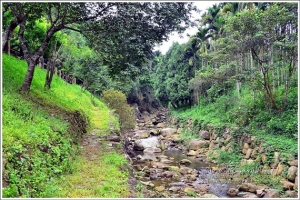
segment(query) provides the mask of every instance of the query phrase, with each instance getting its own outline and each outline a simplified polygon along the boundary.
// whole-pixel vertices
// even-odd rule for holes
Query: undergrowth
[[[79,86],[68,84],[55,75],[53,81],[52,86],[50,90],[45,90],[43,87],[46,74],[44,70],[36,67],[30,93],[21,95],[18,91],[24,79],[27,68],[26,62],[4,54],[2,60],[3,79],[2,102],[2,163],[3,169],[2,178],[3,184],[2,197],[24,197],[28,198],[39,197],[45,197],[54,190],[53,181],[59,177],[72,172],[77,167],[72,165],[77,153],[77,145],[80,141],[80,137],[74,137],[76,130],[80,126],[84,126],[83,129],[89,128],[89,130],[96,129],[98,135],[106,135],[110,133],[111,126],[119,130],[118,121],[114,116],[110,114],[109,109],[99,99],[93,98],[91,94],[87,91],[83,92]],[[88,119],[82,124],[75,124],[82,119]],[[107,166],[102,166],[108,170]]]

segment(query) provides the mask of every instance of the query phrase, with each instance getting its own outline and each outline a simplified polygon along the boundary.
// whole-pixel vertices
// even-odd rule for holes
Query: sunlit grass
[[[124,171],[120,171],[120,167],[126,163],[127,163],[126,159],[121,155],[112,152],[103,155],[99,155],[97,159],[93,160],[89,160],[83,157],[79,157],[75,163],[74,167],[75,169],[73,174],[67,176],[60,180],[57,184],[59,186],[58,190],[54,193],[52,197],[56,197],[58,198],[62,197],[77,198],[101,198],[105,197],[114,198],[126,198],[130,193],[127,188],[128,172]]]
[[[4,54],[2,61],[3,71],[2,114],[3,118],[2,129],[2,155],[7,163],[3,174],[10,176],[9,186],[2,189],[2,193],[3,197],[49,197],[55,194],[58,197],[124,197],[128,194],[127,187],[127,180],[128,174],[120,170],[118,165],[113,162],[107,162],[101,157],[95,161],[91,161],[82,156],[77,157],[77,160],[70,162],[69,158],[74,156],[75,148],[72,144],[70,133],[68,131],[70,124],[61,117],[60,112],[81,110],[86,115],[89,120],[89,131],[94,130],[99,130],[93,132],[102,135],[110,134],[110,128],[119,129],[117,118],[110,112],[106,105],[86,91],[82,91],[80,87],[76,85],[68,84],[55,75],[50,90],[43,89],[46,71],[37,67],[33,79],[31,89],[29,94],[20,94],[18,91],[23,82],[27,68],[26,62]],[[75,169],[72,174],[67,175],[64,182],[57,184],[57,177],[63,177],[68,173],[72,172],[73,166]],[[57,189],[64,186],[66,187],[61,190]],[[86,187],[80,188],[81,183]],[[115,157],[121,156],[116,153]]]

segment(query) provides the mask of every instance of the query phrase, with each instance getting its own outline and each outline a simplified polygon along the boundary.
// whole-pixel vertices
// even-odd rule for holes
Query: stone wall
[[[287,191],[298,190],[298,159],[292,155],[286,156],[277,151],[274,152],[270,151],[271,147],[265,147],[264,141],[258,139],[258,138],[247,133],[240,133],[236,134],[239,128],[238,127],[232,128],[227,127],[221,131],[213,126],[208,124],[205,129],[201,128],[203,130],[198,130],[199,138],[209,144],[209,149],[206,154],[207,158],[211,155],[219,156],[220,150],[230,152],[228,153],[239,152],[242,156],[240,163],[240,165],[254,164],[254,163],[258,164],[265,174],[271,176],[275,176],[282,177],[283,189]],[[193,126],[193,120],[189,119],[185,122],[178,123],[178,120],[170,120],[174,128],[178,128],[177,133],[181,133],[185,129],[189,131],[194,131],[198,129]]]

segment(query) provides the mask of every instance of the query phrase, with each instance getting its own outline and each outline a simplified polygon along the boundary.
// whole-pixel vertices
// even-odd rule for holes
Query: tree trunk
[[[18,24],[17,20],[12,20],[14,21],[11,21],[10,25],[6,28],[3,34],[2,43],[2,51],[7,52],[5,53],[9,53],[9,43],[11,32],[13,32],[13,31],[18,25]]]
[[[44,88],[50,89],[51,87],[51,85],[55,69],[56,59],[54,58],[52,59],[50,59],[48,64],[47,67],[46,80],[44,86]]]
[[[24,81],[20,89],[21,92],[27,92],[27,94],[30,90],[30,87],[32,82],[35,68],[35,64],[37,62],[31,59],[29,60],[30,61],[26,60],[28,65],[28,67],[25,77]]]

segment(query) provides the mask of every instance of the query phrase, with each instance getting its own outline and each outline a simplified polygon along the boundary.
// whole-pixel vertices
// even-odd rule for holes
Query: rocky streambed
[[[201,140],[192,140],[187,143],[179,137],[182,130],[168,127],[167,116],[167,109],[162,109],[153,114],[143,113],[137,120],[137,124],[135,129],[125,134],[125,148],[132,162],[135,178],[143,185],[144,191],[144,197],[167,198],[195,198],[193,197],[208,198],[273,198],[280,197],[279,191],[272,189],[265,185],[257,185],[252,183],[248,179],[237,172],[232,172],[224,165],[217,165],[213,160],[209,161],[208,157],[212,152],[210,150],[213,142],[209,141],[209,137],[206,132],[200,133]]]
[[[213,163],[208,162],[205,154],[209,148],[201,148],[202,143],[200,144],[195,143],[195,150],[189,151],[182,143],[177,129],[167,127],[167,110],[161,110],[154,114],[143,114],[140,119],[137,119],[137,125],[135,130],[126,133],[125,141],[127,152],[130,155],[137,179],[148,189],[146,193],[147,197],[168,198],[176,197],[185,198],[197,197],[212,198],[229,197],[227,191],[236,185],[219,180],[220,174],[220,167]]]

